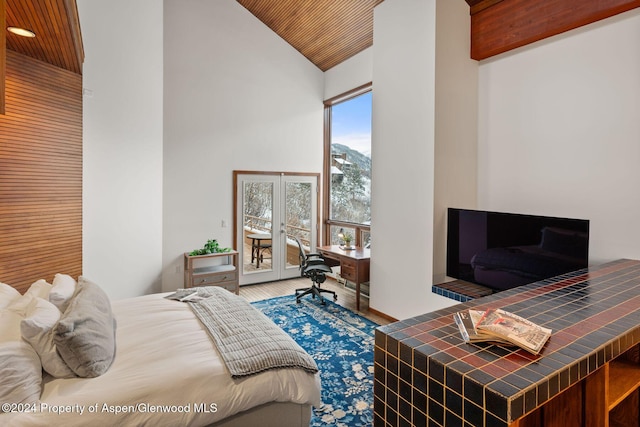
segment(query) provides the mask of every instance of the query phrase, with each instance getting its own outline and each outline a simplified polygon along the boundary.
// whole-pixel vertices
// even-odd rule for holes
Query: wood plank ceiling
[[[236,0],[245,8],[323,71],[327,70],[369,47],[373,45],[373,8],[384,0]]]
[[[76,0],[6,0],[6,25],[28,29],[36,33],[36,38],[25,38],[6,31],[6,48],[19,53],[82,75],[82,66],[84,59],[84,53],[78,16]]]
[[[244,7],[322,70],[325,71],[373,45],[373,8],[384,0],[236,0]],[[496,15],[493,26],[502,25],[504,46],[485,53],[471,54],[474,59],[481,59],[627,10],[638,7],[640,0],[601,0],[597,2],[586,0],[545,0],[537,2],[535,8],[528,1],[480,0],[467,0],[472,18],[472,44],[484,43],[476,33],[484,33],[488,24],[476,22],[487,16]],[[6,32],[6,48],[81,75],[84,53],[76,0],[0,0],[6,2],[6,25],[30,29],[36,33],[36,38],[25,38]],[[560,9],[574,19],[566,18],[558,24],[559,17],[549,12]],[[524,37],[521,33],[524,26],[536,26],[535,34]],[[585,17],[576,15],[586,7],[591,15]],[[514,22],[516,11],[522,22]],[[527,39],[513,42],[514,37]]]

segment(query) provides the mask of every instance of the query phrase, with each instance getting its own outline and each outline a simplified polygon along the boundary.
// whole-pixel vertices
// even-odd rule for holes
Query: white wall
[[[450,305],[452,301],[432,293],[434,169],[436,0],[394,0],[381,3],[374,11],[372,169],[372,233],[374,237],[371,253],[371,307],[398,319],[409,317],[433,310],[443,305]]]
[[[479,207],[485,209],[591,219],[590,263],[594,264],[618,258],[640,258],[640,198],[637,193],[640,182],[640,48],[640,9],[626,13],[483,62],[480,67],[479,82]]]
[[[170,290],[182,286],[182,253],[203,246],[207,239],[215,238],[224,246],[232,246],[233,203],[232,170],[321,172],[323,155],[323,73],[234,0],[165,0],[164,43],[164,216],[163,239],[163,289]],[[230,225],[226,228],[221,227],[223,220]]]
[[[434,215],[433,283],[444,283],[446,276],[446,253],[447,207],[475,208],[477,203],[477,146],[478,104],[478,62],[470,58],[470,17],[468,4],[462,1],[436,0],[436,70],[435,93],[435,150]]]
[[[373,48],[370,47],[328,70],[324,74],[324,99],[326,100],[373,81]]]
[[[83,127],[83,271],[85,276],[102,286],[111,298],[121,298],[159,291],[162,256],[162,88],[163,72],[162,29],[163,9],[162,2],[151,0],[117,0],[111,1],[77,0],[86,57],[83,70],[83,87],[92,92],[84,96]]]

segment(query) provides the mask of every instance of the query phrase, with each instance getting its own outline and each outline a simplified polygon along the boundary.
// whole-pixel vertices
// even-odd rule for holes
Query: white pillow
[[[29,305],[33,303],[35,298],[33,293],[26,293],[20,296],[12,301],[6,308],[6,310],[11,311],[15,313],[21,317],[25,317],[26,314],[29,308]],[[18,333],[19,331],[19,323],[18,325]]]
[[[20,327],[20,322],[23,317],[11,310],[5,309],[0,309],[0,343],[11,341],[16,341],[21,340]]]
[[[7,284],[0,282],[0,309],[7,307],[9,305],[16,299],[21,295],[16,289]]]
[[[41,298],[48,299],[50,292],[52,288],[52,285],[48,283],[45,279],[40,279],[33,283],[30,287],[24,294],[29,294],[35,297],[39,297]]]
[[[76,289],[76,280],[68,275],[59,273],[54,276],[53,285],[49,294],[49,301],[55,305],[63,314],[69,301],[74,294]]]
[[[20,324],[21,335],[35,350],[39,356],[44,370],[54,377],[59,378],[69,378],[76,376],[60,356],[53,341],[54,331],[53,327],[57,324],[61,316],[60,310],[50,302],[42,298],[36,298],[34,303],[29,307],[26,318],[23,319]]]
[[[52,287],[51,285],[47,283],[44,279],[40,279],[32,284],[28,290],[22,295],[12,301],[6,308],[14,312],[23,317],[27,314],[30,305],[35,304],[35,299],[39,297],[43,298],[47,298]]]
[[[0,403],[34,403],[38,401],[41,393],[42,373],[42,367],[38,356],[33,347],[22,339],[20,333],[20,323],[22,316],[11,310],[1,309],[0,315]]]

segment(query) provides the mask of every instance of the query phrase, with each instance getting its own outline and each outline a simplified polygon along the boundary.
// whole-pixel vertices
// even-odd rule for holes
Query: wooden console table
[[[640,260],[618,260],[505,291],[380,327],[376,330],[374,364],[374,427],[405,425],[525,427],[571,427],[638,426],[640,389]],[[464,343],[452,318],[454,312],[471,308],[483,310],[492,307],[500,307],[553,330],[552,335],[539,355],[535,356],[517,348],[481,343],[474,345]]]
[[[234,250],[228,252],[224,252],[202,255],[191,256],[188,252],[184,254],[184,287],[189,288],[199,286],[218,286],[223,287],[232,292],[239,294],[238,257],[238,252]]]
[[[340,275],[345,279],[354,283],[356,288],[356,310],[360,311],[360,287],[361,283],[368,282],[370,277],[370,250],[366,248],[357,247],[351,250],[345,250],[337,245],[325,246],[317,247],[317,252],[321,254],[328,266],[336,265],[340,265],[341,271]]]

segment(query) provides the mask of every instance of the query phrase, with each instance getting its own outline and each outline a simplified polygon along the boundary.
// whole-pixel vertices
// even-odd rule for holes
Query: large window
[[[371,190],[371,128],[372,98],[371,85],[369,84],[326,101],[325,102],[325,185],[324,216],[326,220],[325,235],[325,244],[342,244],[340,233],[351,235],[357,246],[370,246]]]

